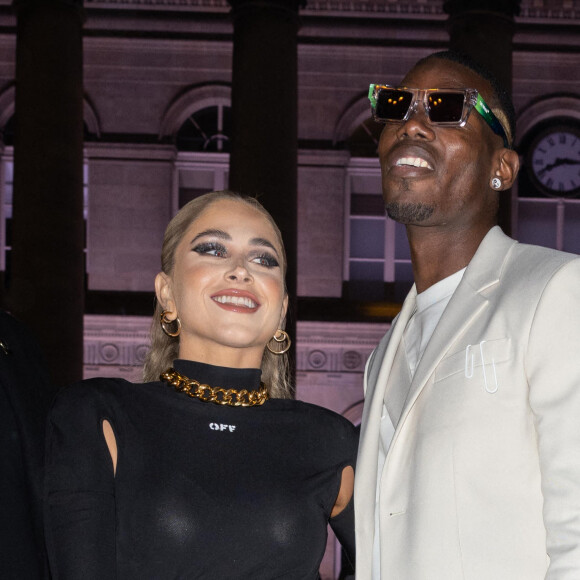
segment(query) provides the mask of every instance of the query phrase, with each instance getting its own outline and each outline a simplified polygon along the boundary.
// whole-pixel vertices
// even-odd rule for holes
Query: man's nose
[[[410,112],[409,118],[400,125],[397,130],[397,137],[400,139],[405,138],[416,138],[430,140],[435,139],[435,134],[433,126],[429,119],[428,115],[423,102],[422,101],[418,101]]]

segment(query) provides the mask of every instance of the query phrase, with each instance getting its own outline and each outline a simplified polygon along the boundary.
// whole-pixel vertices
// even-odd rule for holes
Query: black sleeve
[[[355,566],[355,530],[354,507],[354,492],[353,495],[345,508],[337,515],[329,519],[329,523],[332,529],[344,550],[353,570]],[[360,430],[345,419],[343,421],[343,436],[339,440],[345,459],[344,465],[351,465],[356,473],[356,461],[358,448],[359,434]],[[342,468],[340,472],[342,475]]]
[[[45,495],[45,517],[46,539],[53,580],[112,580],[116,579],[115,534],[115,502],[113,464],[102,432],[102,420],[108,417],[107,406],[101,403],[100,393],[83,383],[65,389],[59,396],[50,414],[47,429],[47,449]]]
[[[355,544],[354,509],[354,493],[347,506],[337,515],[329,520],[330,525],[346,554],[350,563],[354,569],[355,563]]]

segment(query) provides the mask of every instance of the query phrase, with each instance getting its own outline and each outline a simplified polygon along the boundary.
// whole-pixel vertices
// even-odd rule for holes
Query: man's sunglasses
[[[473,107],[480,114],[493,131],[502,138],[505,147],[510,148],[508,139],[503,127],[476,89],[431,89],[397,88],[386,85],[370,84],[368,97],[371,103],[373,117],[377,122],[386,123],[402,123],[408,120],[412,114],[416,112],[421,96],[424,108],[431,123],[446,126],[464,126]]]

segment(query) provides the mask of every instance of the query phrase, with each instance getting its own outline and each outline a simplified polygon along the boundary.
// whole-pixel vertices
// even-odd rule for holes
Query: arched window
[[[172,139],[178,150],[175,166],[175,174],[173,194],[173,208],[175,212],[190,200],[209,191],[227,189],[229,177],[229,159],[231,128],[231,87],[222,83],[193,86],[188,90],[179,94],[168,107],[161,122],[159,135],[160,139]]]
[[[226,153],[230,151],[231,119],[231,107],[219,104],[215,106],[210,106],[194,112],[184,121],[176,135],[176,144],[179,151],[198,151]]]
[[[346,144],[347,147],[353,157],[368,157],[377,158],[378,154],[378,147],[380,135],[383,125],[379,124],[370,117],[362,123],[360,123],[347,139]]]
[[[347,202],[345,230],[345,246],[346,252],[343,277],[346,282],[349,294],[363,300],[383,300],[386,296],[394,300],[402,300],[412,283],[413,277],[409,250],[404,226],[395,222],[386,216],[382,194],[381,175],[377,149],[382,126],[371,119],[366,102],[367,118],[354,127],[349,136],[344,141],[352,156],[347,169],[346,198]]]

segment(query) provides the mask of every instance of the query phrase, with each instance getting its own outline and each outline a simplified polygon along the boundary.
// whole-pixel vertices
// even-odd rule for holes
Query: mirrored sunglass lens
[[[379,89],[375,111],[375,115],[378,119],[399,121],[404,118],[411,104],[413,97],[412,93],[394,89]]]
[[[433,92],[428,95],[429,118],[432,122],[437,123],[460,122],[462,115],[465,96],[461,93]]]

